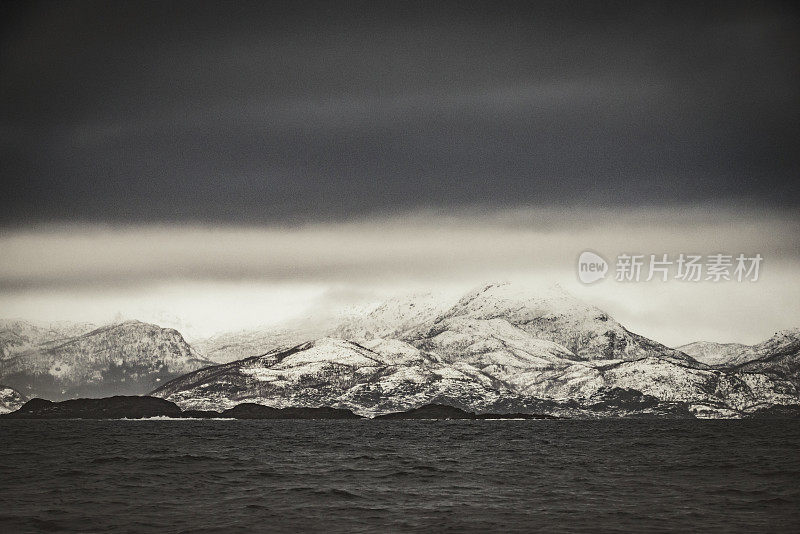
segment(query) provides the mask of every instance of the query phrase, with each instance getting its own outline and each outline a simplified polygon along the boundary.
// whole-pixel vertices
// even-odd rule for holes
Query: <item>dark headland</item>
[[[279,409],[252,403],[243,403],[222,412],[201,410],[191,410],[183,411],[174,403],[157,397],[145,396],[116,396],[96,399],[85,398],[56,402],[38,398],[30,400],[16,411],[0,416],[9,419],[132,419],[159,417],[180,418],[225,418],[248,419],[357,419],[362,418],[349,410],[324,407],[315,408],[297,407]]]
[[[181,417],[182,411],[176,404],[157,397],[143,396],[114,396],[105,398],[84,398],[55,402],[39,398],[35,398],[22,405],[17,411],[5,414],[0,417],[12,419],[114,419],[125,418],[134,419],[156,417]]]
[[[361,419],[362,417],[349,410],[327,407],[298,407],[276,408],[253,403],[242,403],[223,411],[201,410],[189,410],[183,411],[174,403],[157,397],[147,396],[115,396],[95,399],[89,398],[75,399],[57,402],[36,398],[27,402],[16,411],[0,416],[0,418],[16,419],[135,419],[159,417],[180,418],[200,418],[204,419],[219,418],[250,419]],[[430,404],[403,412],[392,413],[379,416],[375,419],[397,420],[408,419],[451,419],[474,420],[497,419],[556,419],[549,415],[519,413],[497,414],[477,414],[454,407],[440,404]]]

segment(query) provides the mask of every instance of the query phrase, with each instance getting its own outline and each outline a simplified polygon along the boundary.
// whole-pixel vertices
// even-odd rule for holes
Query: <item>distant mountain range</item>
[[[83,334],[97,328],[97,326],[89,323],[75,323],[64,321],[45,324],[36,324],[21,320],[0,320],[0,360],[7,359],[14,355],[40,348],[48,343]]]
[[[779,377],[790,378],[796,374],[797,369],[792,366],[798,361],[794,358],[800,350],[800,328],[775,332],[774,336],[763,342],[752,346],[733,343],[727,344],[707,342],[697,342],[678,347],[681,351],[710,366],[725,369],[761,370],[767,372],[773,372],[779,369],[782,362],[785,367],[784,372],[779,373]]]
[[[361,317],[352,317],[323,338],[191,373],[152,392],[185,407],[212,409],[249,401],[275,406],[339,406],[366,416],[399,411],[434,402],[478,412],[529,411],[569,416],[649,414],[690,414],[700,416],[738,416],[767,406],[798,403],[799,384],[793,363],[798,361],[797,332],[783,332],[759,346],[758,354],[742,366],[734,353],[734,366],[702,361],[681,350],[672,349],[625,329],[606,313],[575,298],[556,286],[545,292],[534,292],[508,284],[490,284],[471,292],[449,306],[440,306],[423,296],[420,303],[392,301]]]
[[[78,335],[69,336],[75,329],[63,329],[42,328],[18,321],[6,323],[0,335],[6,350],[0,362],[0,383],[13,388],[26,398],[41,397],[53,400],[61,400],[84,396],[97,397],[118,394],[134,395],[144,393],[172,379],[213,363],[197,355],[177,331],[135,321],[130,321],[94,329]]]
[[[51,328],[41,332],[21,323],[0,330],[0,344],[4,349],[0,367],[0,382],[17,390],[24,399],[39,396],[55,400],[81,396],[149,393],[173,402],[185,410],[225,410],[246,402],[280,408],[329,406],[368,416],[405,411],[436,402],[476,413],[532,413],[571,417],[645,416],[698,417],[741,417],[774,406],[800,405],[800,329],[780,332],[765,342],[752,346],[698,342],[673,349],[627,330],[606,313],[571,296],[558,286],[538,293],[509,284],[487,284],[452,302],[425,295],[391,300],[365,313],[355,314],[319,331],[288,328],[228,334],[189,346],[177,331],[137,322],[128,322],[59,338],[61,330]]]

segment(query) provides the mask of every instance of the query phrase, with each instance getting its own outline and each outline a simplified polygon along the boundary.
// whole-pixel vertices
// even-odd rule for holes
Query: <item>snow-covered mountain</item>
[[[383,338],[400,339],[409,331],[421,327],[452,305],[451,299],[443,295],[431,292],[402,295],[371,305],[343,310],[331,316],[324,314],[285,322],[278,325],[266,326],[219,334],[192,342],[193,348],[204,357],[218,363],[225,363],[253,356],[261,355],[279,348],[288,348],[310,340],[326,337],[364,341]]]
[[[64,321],[40,324],[22,320],[0,319],[0,360],[45,344],[86,333],[98,327],[89,323],[76,323]]]
[[[313,330],[306,328],[264,328],[238,331],[220,334],[191,343],[192,347],[204,358],[217,363],[225,363],[267,353],[279,347],[289,348],[307,340],[319,337],[324,334],[324,330]]]
[[[454,299],[444,295],[432,292],[426,293],[416,293],[394,297],[387,300],[365,313],[360,314],[355,313],[346,318],[329,333],[330,336],[361,341],[376,338],[394,338],[399,339],[414,338],[420,334],[419,330],[427,325],[452,306]]]
[[[16,390],[8,386],[0,385],[0,414],[9,413],[17,410],[24,404],[25,400],[23,396]]]
[[[72,397],[152,393],[188,409],[227,409],[245,401],[277,407],[339,407],[367,416],[415,408],[424,404],[442,403],[474,412],[528,412],[595,417],[613,415],[738,416],[776,405],[800,404],[800,330],[781,331],[765,342],[753,346],[694,343],[675,350],[629,331],[602,310],[583,302],[556,286],[540,293],[506,283],[484,285],[457,299],[424,294],[394,299],[345,316],[336,325],[305,322],[215,336],[191,348],[177,331],[134,321],[86,331],[89,325],[38,326],[18,321],[0,323],[0,380],[27,398],[38,396],[56,400]]]
[[[705,416],[735,415],[770,405],[798,403],[800,385],[796,380],[796,346],[790,334],[761,348],[764,356],[732,369],[714,369],[684,353],[628,331],[604,312],[582,302],[557,287],[538,294],[509,284],[491,284],[472,291],[449,307],[393,302],[364,315],[363,323],[352,317],[334,333],[351,336],[350,340],[329,337],[195,372],[166,384],[152,393],[178,403],[182,408],[221,409],[246,401],[275,406],[330,406],[347,408],[366,416],[438,402],[477,412],[542,410],[554,414],[585,413],[589,406],[613,406],[620,392],[625,392],[626,411],[636,410],[631,403],[640,402],[642,410],[673,413],[694,413]],[[608,392],[617,392],[613,401],[607,403]],[[389,319],[393,316],[398,322],[395,328]]]
[[[285,350],[277,350],[267,354],[200,370],[174,380],[155,390],[152,395],[162,397],[188,409],[212,409],[229,408],[241,402],[254,402],[276,407],[303,406],[326,406],[351,408],[359,413],[367,415],[407,409],[434,400],[449,399],[476,405],[489,404],[504,393],[503,387],[495,380],[468,364],[448,365],[400,341],[374,342],[371,349],[353,342],[332,338],[324,338]]]
[[[177,331],[135,321],[127,322],[99,328],[77,336],[43,342],[12,353],[0,361],[0,381],[18,390],[27,397],[43,397],[53,401],[81,396],[98,396],[120,394],[142,394],[171,379],[212,363],[198,357]]]
[[[746,353],[744,360],[733,368],[736,372],[747,373],[760,373],[777,380],[786,380],[800,388],[800,328],[779,331],[766,341],[751,347]]]
[[[737,360],[751,348],[747,345],[736,343],[720,343],[703,341],[699,341],[677,347],[676,349],[711,367],[719,368],[730,367],[742,362]]]
[[[797,402],[799,389],[790,382],[760,373],[736,372],[691,368],[669,360],[650,357],[636,361],[575,362],[566,359],[561,366],[549,365],[538,368],[513,367],[494,364],[481,368],[465,360],[448,362],[438,354],[426,352],[397,340],[374,340],[372,349],[349,341],[325,338],[293,348],[199,370],[165,384],[151,394],[174,402],[185,409],[226,409],[242,402],[254,402],[276,407],[301,406],[327,406],[347,408],[362,415],[372,415],[406,409],[434,402],[444,403],[480,412],[541,410],[558,415],[576,413],[597,402],[598,395],[612,389],[633,391],[662,403],[680,403],[688,410],[705,415],[732,415],[774,404],[792,404]]]
[[[800,386],[800,327],[776,332],[773,336],[761,343],[751,346],[740,344],[724,344],[708,342],[696,342],[678,348],[692,355],[697,359],[715,368],[733,370],[743,372],[761,372],[777,378],[791,380]]]
[[[697,363],[685,354],[667,347],[654,341],[630,332],[603,311],[576,298],[557,285],[541,292],[507,283],[486,285],[469,293],[433,322],[432,331],[441,331],[451,319],[464,318],[483,321],[497,319],[504,321],[535,338],[559,344],[575,355],[576,360],[609,360],[613,359],[632,360],[653,356],[691,363]]]

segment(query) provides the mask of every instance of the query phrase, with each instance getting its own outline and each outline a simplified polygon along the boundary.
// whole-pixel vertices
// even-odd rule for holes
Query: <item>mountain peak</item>
[[[763,342],[752,347],[755,352],[760,353],[767,351],[781,350],[793,348],[797,350],[800,343],[800,328],[789,328],[777,332],[771,337]]]
[[[19,390],[29,397],[39,396],[58,400],[78,395],[91,396],[120,393],[137,394],[151,390],[158,384],[212,363],[200,358],[177,331],[138,321],[126,321],[121,323],[104,326],[82,334],[32,346],[23,352],[15,354],[13,359],[6,358],[0,370],[6,384]]]
[[[357,366],[373,366],[379,363],[378,355],[372,351],[354,342],[332,337],[323,337],[297,346],[285,352],[286,356],[279,359],[280,366],[287,367],[302,365],[327,363]]]
[[[549,315],[579,315],[593,318],[604,313],[598,309],[578,299],[557,284],[541,289],[537,289],[506,282],[484,284],[469,292],[448,311],[445,316],[469,315],[474,318],[488,319],[497,317],[508,319],[511,323],[521,322]]]
[[[452,307],[436,319],[434,327],[426,331],[427,336],[436,335],[449,327],[454,320],[467,319],[471,321],[502,320],[535,338],[558,344],[581,360],[629,360],[652,356],[672,358],[693,363],[685,354],[674,351],[656,342],[630,332],[602,310],[579,299],[557,284],[544,288],[535,288],[503,282],[482,285],[468,293]]]
[[[360,345],[354,342],[339,338],[327,336],[310,341],[302,346],[307,349],[313,348],[322,349],[349,349],[360,348]]]
[[[773,339],[779,338],[783,338],[800,339],[800,327],[795,327],[793,328],[784,329],[779,331],[774,334]]]

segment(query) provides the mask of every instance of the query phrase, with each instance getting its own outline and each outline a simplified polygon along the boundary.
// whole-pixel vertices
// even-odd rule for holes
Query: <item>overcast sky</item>
[[[674,344],[696,335],[753,342],[779,327],[800,326],[800,245],[800,18],[792,3],[522,2],[285,2],[191,2],[5,2],[0,9],[0,301],[4,314],[46,319],[65,314],[99,320],[118,311],[159,310],[176,316],[193,314],[206,331],[281,315],[276,309],[308,310],[331,295],[384,294],[414,288],[467,285],[485,278],[572,279],[575,256],[587,247],[611,255],[629,246],[642,252],[765,253],[763,289],[630,288],[615,298],[611,283],[589,295],[624,317],[630,327]],[[248,302],[235,317],[218,317],[218,301]]]

